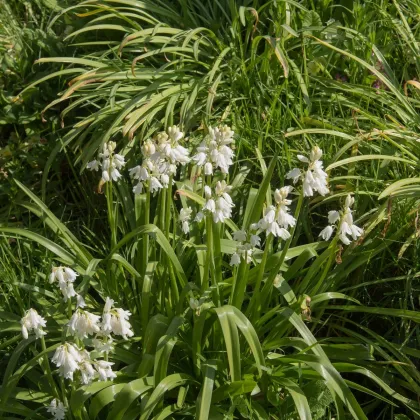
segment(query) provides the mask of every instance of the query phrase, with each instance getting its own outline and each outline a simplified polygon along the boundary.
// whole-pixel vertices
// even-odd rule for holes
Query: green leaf
[[[149,398],[140,417],[140,420],[146,420],[148,419],[159,402],[163,399],[165,392],[169,391],[177,387],[185,384],[190,381],[191,381],[191,377],[185,374],[173,374],[166,377],[158,384]]]
[[[197,399],[197,406],[196,416],[197,420],[207,420],[209,417],[210,410],[215,377],[217,369],[217,361],[209,359],[203,367],[204,371],[204,380],[201,388],[200,393]]]

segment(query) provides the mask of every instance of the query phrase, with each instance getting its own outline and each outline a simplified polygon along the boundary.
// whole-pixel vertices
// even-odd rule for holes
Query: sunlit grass
[[[419,155],[417,8],[412,2],[352,2],[352,9],[330,2],[271,2],[255,2],[240,6],[233,1],[209,2],[194,1],[145,3],[112,0],[80,3],[49,21],[49,30],[56,30],[64,19],[73,27],[62,37],[73,52],[64,58],[49,54],[38,59],[33,69],[51,68],[20,92],[21,99],[58,79],[63,89],[45,109],[35,109],[55,134],[57,120],[63,125],[53,143],[40,180],[13,183],[15,201],[4,204],[0,264],[2,294],[0,350],[4,356],[0,405],[2,412],[18,417],[47,418],[46,407],[54,396],[65,402],[69,419],[217,418],[420,418],[418,368],[418,265]],[[235,161],[226,177],[235,205],[231,218],[222,225],[213,223],[211,216],[199,223],[192,222],[189,235],[184,234],[178,221],[181,208],[192,207],[194,217],[204,203],[203,183],[224,178],[219,174],[212,179],[202,177],[194,164],[179,168],[173,188],[134,196],[127,169],[118,183],[99,185],[100,174],[85,172],[85,167],[111,139],[131,169],[140,162],[142,141],[176,123],[188,135],[185,145],[193,152],[212,125],[230,124],[235,131]],[[52,267],[62,264],[79,272],[76,291],[84,296],[90,311],[100,315],[107,295],[132,314],[133,339],[116,341],[115,352],[108,355],[118,376],[115,380],[84,386],[77,380],[63,383],[50,361],[53,380],[45,362],[66,337],[66,325],[75,307],[64,303],[58,289],[47,282]],[[291,212],[299,220],[289,240],[264,239],[261,251],[254,252],[255,265],[232,268],[229,263],[238,245],[231,237],[237,229],[247,229],[261,218],[263,209],[273,201],[273,191],[289,183],[285,174],[298,165],[297,154],[307,155],[314,145],[320,145],[329,179],[330,194],[303,198],[300,183],[292,194]],[[341,208],[348,193],[355,193],[354,222],[365,230],[363,236],[346,247],[336,238],[328,243],[317,237],[326,224],[328,211]],[[21,339],[19,320],[31,306],[47,319],[46,351],[38,341]]]

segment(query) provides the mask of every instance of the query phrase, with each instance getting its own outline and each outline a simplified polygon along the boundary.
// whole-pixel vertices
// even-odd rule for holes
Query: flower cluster
[[[256,234],[251,234],[248,241],[248,234],[244,230],[240,230],[233,233],[233,240],[240,242],[235,252],[231,255],[230,265],[233,266],[239,265],[241,261],[241,258],[246,261],[247,264],[251,263],[252,259],[252,255],[255,247],[260,246],[261,238]]]
[[[309,158],[302,155],[297,155],[297,157],[300,161],[308,164],[308,169],[303,172],[297,168],[293,169],[286,175],[287,179],[293,179],[293,183],[296,184],[299,179],[303,178],[303,190],[304,196],[309,197],[313,196],[315,191],[324,196],[329,193],[327,181],[327,175],[323,168],[323,162],[320,160],[322,156],[322,151],[318,146],[314,146],[311,151]]]
[[[88,163],[87,166],[88,169],[98,171],[100,167],[102,171],[102,182],[105,183],[111,181],[111,180],[116,181],[123,175],[118,171],[125,166],[125,161],[124,156],[119,154],[115,153],[116,143],[111,141],[107,143],[104,143],[102,152],[98,154],[98,160],[94,160]]]
[[[219,168],[223,174],[228,174],[229,168],[233,163],[232,159],[234,155],[232,148],[230,146],[233,141],[234,132],[226,125],[215,128],[209,127],[209,134],[201,143],[197,149],[198,153],[191,159],[200,167],[204,167],[204,175],[212,175],[215,168]]]
[[[76,309],[68,325],[70,333],[75,336],[79,338],[86,338],[90,335],[97,334],[100,332],[100,325],[99,327],[100,316],[91,313],[82,309]]]
[[[82,296],[76,293],[74,289],[74,282],[78,275],[75,271],[68,267],[61,267],[53,267],[52,271],[49,277],[49,281],[51,284],[58,280],[58,285],[63,295],[65,303],[69,299],[75,296],[77,297],[77,307],[84,307],[85,303]]]
[[[319,235],[325,240],[329,240],[334,230],[334,229],[338,228],[339,232],[339,238],[344,245],[348,245],[351,243],[351,239],[346,235],[350,235],[353,240],[357,240],[363,233],[363,229],[360,228],[353,223],[353,217],[351,208],[354,203],[354,198],[349,194],[346,198],[344,207],[340,215],[340,211],[329,211],[328,215],[328,219],[329,225],[322,230]]]
[[[33,330],[38,339],[47,333],[41,329],[46,326],[46,320],[38,314],[35,309],[30,308],[25,314],[25,316],[20,320],[21,326],[21,330],[23,338],[26,339],[28,338],[28,333]]]
[[[101,322],[101,317],[79,308],[76,309],[68,324],[68,332],[81,340],[87,338],[91,335],[95,335],[92,344],[99,353],[108,353],[113,350],[113,340],[110,334],[118,335],[126,339],[134,334],[128,321],[131,313],[120,308],[113,308],[114,301],[107,297],[104,307]],[[59,374],[65,378],[73,380],[73,373],[80,370],[81,379],[84,384],[90,383],[94,379],[105,380],[112,379],[116,376],[110,367],[114,364],[104,360],[92,360],[89,352],[85,349],[81,349],[72,343],[67,342],[57,348],[52,360],[59,369]]]
[[[192,209],[189,207],[187,208],[183,208],[180,210],[179,221],[180,222],[182,227],[182,231],[186,234],[188,234],[190,230],[190,221],[192,213]]]
[[[131,315],[130,311],[126,311],[121,308],[113,308],[114,301],[107,296],[104,308],[102,318],[101,329],[104,335],[108,335],[111,333],[122,336],[125,339],[134,335],[133,331],[131,330],[131,326],[128,320]]]
[[[274,195],[276,206],[272,205],[268,206],[264,210],[263,218],[255,225],[251,227],[255,229],[259,229],[266,232],[266,234],[273,234],[273,236],[282,238],[282,239],[286,240],[290,238],[289,227],[294,227],[296,223],[296,219],[289,213],[289,206],[292,202],[287,198],[289,194],[294,188],[290,186],[285,186],[280,189],[276,189]]]
[[[56,399],[53,399],[47,409],[47,412],[53,415],[53,419],[56,420],[64,420],[65,418],[66,413],[67,409],[63,404],[62,402]]]
[[[172,176],[176,173],[178,164],[184,165],[190,162],[189,151],[180,144],[180,140],[185,136],[176,125],[168,128],[167,132],[160,132],[153,140],[149,139],[145,141],[142,147],[142,151],[143,159],[142,164],[130,169],[129,171],[130,175],[137,183],[132,190],[136,194],[142,194],[145,185],[149,187],[152,193],[168,186]]]
[[[83,384],[89,384],[93,379],[97,377],[99,381],[104,381],[115,378],[116,374],[112,371],[111,367],[114,363],[103,360],[92,360],[88,351],[80,349],[75,345],[68,342],[66,342],[57,348],[51,361],[59,368],[59,372],[62,377],[72,380],[75,372],[80,371]]]
[[[234,206],[231,196],[229,194],[232,188],[223,180],[216,183],[215,191],[213,195],[212,188],[206,185],[204,188],[204,191],[206,202],[202,210],[210,213],[213,215],[213,219],[215,223],[222,222],[231,217],[232,209]],[[196,218],[199,222],[202,218],[202,213],[198,213]]]

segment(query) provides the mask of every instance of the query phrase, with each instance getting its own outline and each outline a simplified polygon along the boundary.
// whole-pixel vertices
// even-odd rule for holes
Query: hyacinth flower
[[[261,240],[259,236],[255,234],[248,235],[244,230],[240,230],[233,233],[233,239],[240,243],[237,247],[236,251],[232,254],[230,262],[230,266],[236,266],[240,264],[241,260],[245,260],[247,264],[250,264],[252,260],[252,255],[254,251],[254,248],[260,245]],[[247,239],[249,235],[249,240]]]
[[[59,369],[59,374],[64,378],[68,379],[73,380],[73,376],[75,371],[79,370],[79,364],[82,360],[82,356],[80,350],[74,345],[67,342],[57,348],[53,357],[52,361]]]
[[[233,164],[234,153],[230,145],[234,142],[233,135],[234,137],[234,132],[226,125],[215,128],[209,127],[209,134],[201,143],[197,149],[197,153],[192,158],[196,165],[204,168],[204,175],[213,175],[215,169],[219,169],[223,174],[227,174],[231,165]]]
[[[190,223],[192,212],[191,206],[187,208],[182,208],[180,211],[179,217],[179,221],[181,224],[182,230],[184,234],[188,234],[190,231]]]
[[[102,317],[101,330],[104,335],[108,335],[111,333],[122,336],[125,339],[134,335],[133,331],[131,329],[131,324],[127,321],[131,315],[130,311],[126,311],[121,308],[113,308],[114,301],[107,296],[104,308]]]
[[[62,402],[56,399],[53,399],[47,409],[47,412],[52,415],[54,420],[64,420],[65,418],[67,409]]]
[[[79,338],[86,338],[90,335],[98,334],[100,331],[100,316],[91,313],[87,311],[81,309],[77,309],[71,318],[69,324],[68,322],[69,331],[71,334]]]
[[[349,245],[353,240],[357,240],[363,233],[363,229],[355,225],[353,221],[353,217],[351,208],[354,203],[354,199],[349,193],[346,198],[344,206],[341,212],[333,210],[328,212],[328,220],[329,224],[321,231],[319,235],[323,240],[328,241],[331,237],[335,229],[338,230],[338,239],[345,245]]]
[[[289,205],[291,204],[291,200],[287,198],[290,193],[294,188],[290,186],[286,186],[279,189],[276,189],[274,193],[275,205],[267,206],[264,210],[263,217],[253,228],[265,232],[267,236],[271,233],[275,237],[279,237],[284,240],[286,240],[290,238],[289,228],[295,226],[296,222],[295,218],[289,213]]]
[[[89,384],[96,378],[100,381],[105,381],[109,379],[113,380],[116,376],[111,367],[114,363],[103,360],[91,359],[90,353],[84,349],[80,349],[72,343],[66,342],[57,348],[51,361],[59,368],[59,375],[66,379],[74,380],[74,374],[79,371],[82,384]]]
[[[145,187],[149,187],[151,194],[164,188],[168,188],[172,178],[176,173],[179,165],[184,166],[190,162],[189,151],[180,143],[184,137],[184,133],[180,131],[179,126],[173,126],[168,128],[166,132],[158,133],[154,139],[149,139],[144,142],[141,149],[142,153],[142,163],[130,169],[129,173],[133,180],[137,182],[133,189],[134,194],[141,194]]]
[[[61,292],[62,292],[65,303],[66,302],[73,297],[76,296],[77,302],[77,307],[83,307],[86,305],[84,300],[82,296],[77,293],[74,288],[74,283],[78,275],[75,271],[68,267],[58,266],[60,267],[53,267],[51,273],[49,277],[49,281],[51,284],[57,282]]]
[[[234,206],[231,196],[229,194],[232,188],[224,180],[217,182],[214,193],[209,186],[204,186],[204,191],[206,202],[203,207],[202,211],[212,214],[215,223],[223,223],[227,219],[231,217],[232,213],[232,209]]]
[[[286,174],[286,179],[292,179],[295,185],[299,180],[303,180],[303,193],[305,197],[312,197],[316,191],[323,196],[329,193],[327,178],[327,174],[323,169],[323,162],[320,160],[322,156],[323,152],[318,146],[314,146],[311,151],[309,157],[301,155],[297,155],[298,160],[308,165],[307,169],[304,171],[296,167]]]
[[[46,320],[38,314],[38,312],[34,309],[30,308],[25,314],[25,316],[20,320],[21,325],[21,329],[22,335],[24,339],[28,339],[29,332],[34,331],[36,338],[40,338],[47,333],[41,328],[46,327]]]
[[[102,174],[101,178],[101,182],[104,183],[112,181],[116,182],[120,179],[122,175],[119,171],[125,166],[125,157],[115,152],[116,146],[115,142],[111,141],[103,144],[102,152],[98,154],[98,159],[92,161],[87,164],[87,168],[93,171],[98,171],[100,168]]]

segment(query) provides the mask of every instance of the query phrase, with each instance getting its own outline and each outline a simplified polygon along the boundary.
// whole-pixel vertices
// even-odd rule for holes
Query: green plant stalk
[[[337,230],[337,234],[332,241],[330,245],[330,255],[320,278],[315,286],[311,291],[312,296],[316,295],[316,294],[322,285],[326,277],[333,262],[335,257],[337,244],[338,240],[338,232]]]
[[[270,273],[261,293],[261,303],[266,302],[272,288],[274,281],[282,266],[286,257],[288,250],[293,239],[297,224],[291,229],[290,238],[286,242],[278,263]],[[294,216],[297,222],[298,221],[303,202],[303,189],[302,189],[299,197],[296,209]],[[257,311],[261,309],[262,308],[257,308]]]
[[[143,237],[142,256],[142,260],[141,262],[144,268],[143,276],[145,275],[147,268],[149,256],[149,236],[150,235],[146,234]],[[146,202],[145,206],[146,210],[144,216],[144,224],[146,225],[150,223],[150,202],[151,196],[149,187],[147,187],[146,196]],[[142,288],[142,283],[141,286]]]
[[[62,399],[62,401],[65,407],[67,407],[69,406],[66,393],[66,387],[64,381],[64,380],[60,375],[60,384]]]
[[[112,249],[116,246],[117,242],[116,235],[115,223],[115,219],[113,203],[113,192],[112,181],[110,181],[106,183],[106,196],[107,202],[108,218],[111,231],[111,249]]]
[[[165,234],[169,242],[170,240],[169,234],[170,232],[171,216],[172,196],[172,174],[170,177],[168,186],[166,190],[165,221],[165,230],[162,230]]]
[[[242,259],[241,257],[241,262],[238,269],[236,271],[236,276],[234,276],[231,292],[230,300],[230,304],[237,307],[239,309],[241,309],[245,294],[247,284],[248,272],[248,265],[246,261],[247,255]]]
[[[267,239],[265,245],[264,251],[261,262],[259,268],[257,278],[254,289],[254,292],[251,299],[247,315],[251,315],[251,321],[257,313],[255,310],[254,305],[259,305],[260,299],[260,289],[265,270],[265,268],[271,246],[273,236],[274,235],[270,234]]]
[[[170,234],[171,218],[172,196],[172,174],[170,177],[168,186],[166,190],[165,204],[164,208],[165,210],[165,217],[164,230],[162,230],[170,243]],[[173,267],[169,257],[165,254],[165,258],[169,273],[171,285],[171,291],[172,303],[171,308],[176,307],[179,299],[179,294],[177,281]],[[175,225],[174,230],[175,232]]]
[[[222,228],[222,224],[217,224],[212,220],[213,245],[214,249],[211,250],[213,259],[213,263],[214,269],[212,279],[214,280],[213,285],[215,289],[213,298],[217,298],[214,302],[216,306],[220,306],[221,304],[220,298],[219,285],[223,280],[222,275],[222,261],[221,240],[221,236],[220,232]]]
[[[160,214],[159,216],[160,228],[162,232],[166,232],[165,224],[166,218],[166,198],[167,196],[166,192],[161,190],[160,197]]]
[[[71,298],[68,299],[67,309],[67,313],[69,320],[71,319],[72,315],[72,307]]]
[[[213,245],[212,224],[212,215],[207,213],[206,218],[206,257],[204,269],[203,273],[203,278],[201,286],[201,293],[202,293],[209,288],[209,281],[211,270],[211,262]]]
[[[51,368],[49,362],[47,352],[43,358],[44,366],[44,367],[48,380],[55,398],[60,399],[58,390],[55,382],[53,378]],[[45,353],[46,349],[45,339],[43,335],[40,338],[42,350]]]

